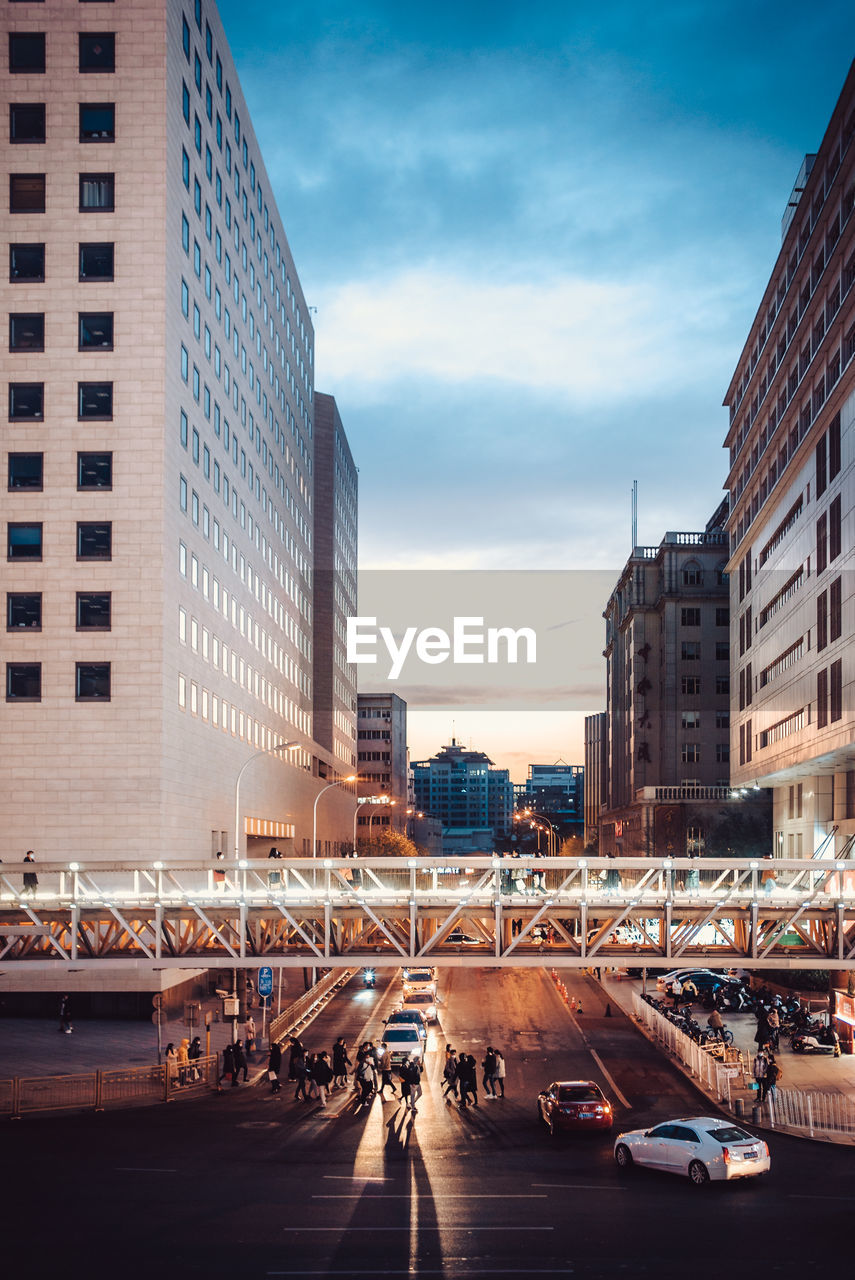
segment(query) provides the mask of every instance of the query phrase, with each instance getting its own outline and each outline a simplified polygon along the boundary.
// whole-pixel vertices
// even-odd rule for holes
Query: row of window
[[[8,454],[7,488],[11,491],[23,490],[42,491],[44,482],[44,454],[40,452],[16,452]],[[113,476],[113,452],[96,451],[92,452],[78,452],[76,470],[78,491],[111,489]]]
[[[701,759],[701,745],[697,743],[683,743],[681,749],[681,762],[686,763],[699,763]],[[715,759],[717,763],[728,763],[730,759],[729,743],[717,743],[715,747]]]
[[[701,692],[701,677],[683,675],[681,679],[681,693],[685,696],[699,696]],[[729,695],[730,689],[730,683],[729,676],[715,676],[715,692],[717,696]]]
[[[701,643],[697,641],[681,641],[681,661],[701,661]],[[730,647],[729,642],[715,642],[715,661],[729,661],[730,653]]]
[[[7,561],[41,561],[43,557],[43,526],[41,522],[8,522],[7,527]],[[110,560],[112,556],[112,522],[76,522],[76,560]]]
[[[10,103],[9,108],[9,141],[13,144],[46,144],[46,103]],[[114,102],[79,103],[78,140],[82,143],[114,142],[116,137],[115,121],[116,111]]]
[[[692,711],[684,711],[681,715],[681,725],[684,730],[700,730],[701,726],[701,715],[700,711],[694,710]],[[715,713],[715,727],[718,729],[724,729],[729,728],[730,722],[730,711],[718,710]]]
[[[44,382],[31,383],[15,382],[8,385],[8,416],[10,421],[43,420],[45,409]],[[77,420],[97,419],[102,420],[113,420],[113,386],[112,382],[78,382],[77,387]]]
[[[682,607],[681,612],[681,625],[685,627],[697,627],[701,625],[701,609],[697,607]],[[715,626],[720,627],[729,627],[730,612],[728,607],[717,607],[715,611]]]
[[[46,213],[46,189],[47,181],[45,173],[10,173],[9,178],[9,210],[11,214]],[[115,208],[115,173],[81,173],[79,177],[79,212],[112,212]]]
[[[42,593],[32,592],[7,592],[6,631],[28,630],[40,631],[42,627]],[[88,630],[111,631],[111,592],[77,592],[76,597],[75,617],[77,630]]]
[[[75,667],[75,700],[79,702],[100,701],[111,701],[111,664],[107,662],[76,662]],[[6,701],[40,702],[42,695],[42,664],[8,662],[6,666]]]
[[[11,283],[26,283],[43,282],[45,278],[45,243],[19,243],[9,245],[9,279]],[[109,242],[80,242],[78,246],[78,279],[82,282],[94,280],[111,282],[114,278],[114,244]]]
[[[10,32],[8,40],[8,70],[14,74],[38,74],[46,72],[46,32]],[[82,33],[78,34],[78,62],[80,72],[110,73],[115,71],[115,52],[116,42],[115,33]]]
[[[9,351],[43,352],[45,348],[45,316],[43,312],[35,313],[9,313]],[[78,312],[78,350],[113,350],[114,340],[114,312]]]

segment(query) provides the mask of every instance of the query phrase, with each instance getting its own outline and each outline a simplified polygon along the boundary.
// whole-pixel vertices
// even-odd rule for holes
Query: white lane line
[[[177,1169],[165,1168],[131,1167],[116,1167],[116,1171],[125,1172],[167,1173],[176,1173]]]
[[[460,1224],[456,1225],[436,1225],[420,1224],[419,1232],[426,1230],[441,1232],[468,1233],[486,1231],[549,1232],[554,1230],[554,1226],[476,1226]],[[284,1231],[296,1234],[330,1232],[377,1232],[410,1231],[410,1224],[400,1226],[382,1227],[327,1226],[321,1227],[284,1227]]]
[[[590,1048],[591,1054],[597,1064],[616,1095],[620,1101],[627,1109],[631,1109],[631,1105],[619,1088],[612,1075],[606,1068],[597,1052]]]
[[[364,1275],[369,1276],[403,1276],[412,1277],[414,1273],[411,1269],[403,1270],[379,1270],[375,1268],[368,1270],[355,1270],[350,1268],[346,1271],[312,1270],[267,1271],[266,1275],[270,1277],[285,1276],[351,1277]],[[554,1276],[577,1275],[577,1270],[570,1268],[558,1268],[538,1269],[527,1267],[523,1269],[500,1267],[472,1268],[465,1271],[456,1273],[460,1280],[470,1276],[516,1275],[531,1276],[537,1275]],[[448,1275],[447,1269],[427,1269],[419,1266],[418,1276],[436,1275],[443,1277]]]
[[[403,1193],[384,1194],[384,1193],[370,1198],[371,1201],[380,1201],[392,1199],[433,1201],[440,1200],[480,1200],[515,1199],[547,1199],[546,1195],[540,1195],[527,1193],[519,1194],[483,1194],[431,1193],[427,1197]],[[315,1194],[310,1197],[314,1200],[348,1200],[365,1198],[359,1193],[346,1193],[344,1194]]]
[[[352,1175],[323,1175],[324,1180],[338,1180],[366,1182],[391,1182],[395,1179],[378,1176],[360,1175],[354,1174]]]
[[[568,1190],[586,1190],[599,1192],[610,1191],[625,1191],[629,1188],[620,1186],[598,1186],[591,1184],[542,1184],[536,1183],[531,1185],[534,1187],[549,1188]]]

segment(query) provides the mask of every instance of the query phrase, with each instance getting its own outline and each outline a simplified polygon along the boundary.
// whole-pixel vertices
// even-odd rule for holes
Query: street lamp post
[[[235,863],[238,864],[240,860],[240,835],[239,831],[240,813],[240,786],[243,775],[250,765],[262,756],[275,754],[281,751],[293,750],[301,745],[297,740],[279,743],[266,751],[255,753],[245,762],[238,773],[235,786],[235,818],[234,851]]]
[[[335,787],[349,783],[357,780],[357,775],[351,775],[329,783],[319,791],[315,799],[313,809],[312,859],[315,859],[317,855],[317,814],[318,804],[321,798],[326,792]]]
[[[353,854],[357,855],[357,824],[359,809],[361,805],[369,802],[369,797],[362,797],[357,799],[354,811],[353,829],[352,850]]]

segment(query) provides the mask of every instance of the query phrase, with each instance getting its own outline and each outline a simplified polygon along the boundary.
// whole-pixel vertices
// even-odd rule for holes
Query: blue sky
[[[656,543],[664,530],[701,527],[720,499],[724,471],[722,398],[780,244],[780,219],[804,153],[818,146],[855,51],[855,8],[849,3],[583,3],[283,4],[222,0],[220,9],[307,299],[316,309],[316,386],[336,396],[360,472],[360,563],[369,569],[619,569],[630,549],[630,484],[639,479],[639,541]],[[411,715],[413,758],[432,752],[455,727],[521,776],[527,759],[581,758],[581,714],[504,717],[459,708]]]

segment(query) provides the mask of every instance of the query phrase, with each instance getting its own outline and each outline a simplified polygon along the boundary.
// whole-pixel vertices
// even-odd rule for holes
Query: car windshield
[[[573,1085],[571,1086],[561,1086],[558,1091],[559,1102],[601,1102],[601,1095],[597,1087],[593,1085]]]
[[[433,976],[431,970],[413,970],[406,973],[405,981],[409,983],[426,983],[432,981]]]
[[[408,1005],[430,1005],[434,1003],[434,999],[431,993],[427,992],[423,993],[417,992],[406,997],[405,1003]]]
[[[733,1126],[726,1126],[709,1131],[711,1136],[715,1138],[722,1145],[729,1143],[748,1141],[754,1141],[752,1135]]]
[[[390,1044],[397,1043],[410,1043],[420,1040],[416,1026],[400,1026],[387,1030],[385,1037],[386,1042]]]

